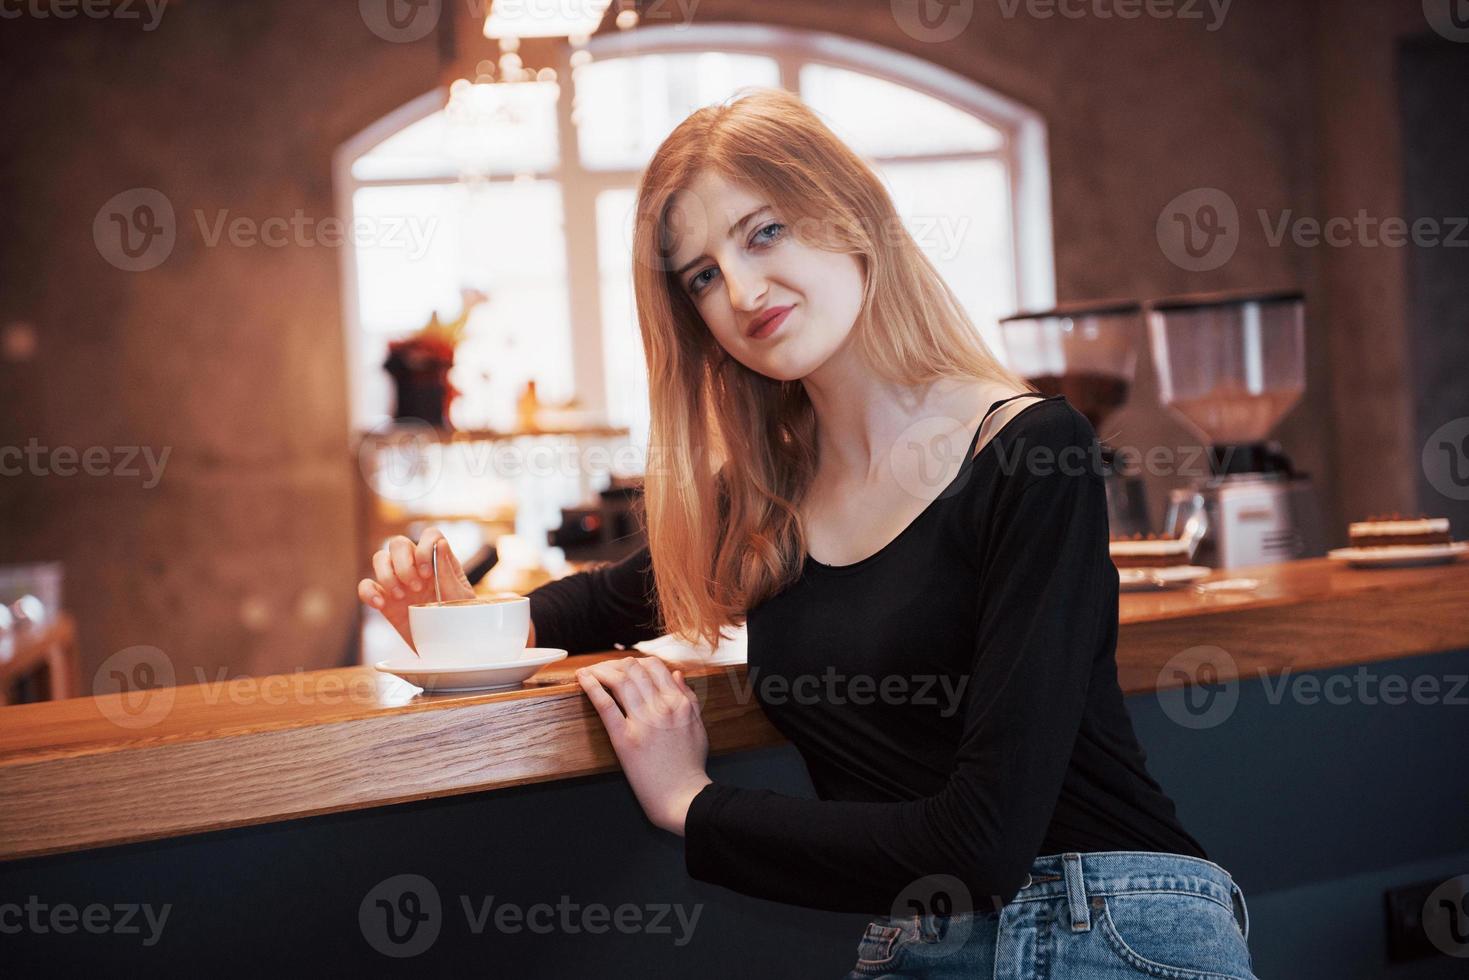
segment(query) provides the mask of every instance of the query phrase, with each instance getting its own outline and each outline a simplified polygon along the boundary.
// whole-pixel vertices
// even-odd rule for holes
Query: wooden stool
[[[14,651],[8,659],[0,659],[0,705],[17,703],[22,685],[29,680],[35,683],[42,694],[30,700],[56,700],[81,696],[81,673],[75,622],[69,614],[62,612],[43,626],[20,629],[13,634]]]

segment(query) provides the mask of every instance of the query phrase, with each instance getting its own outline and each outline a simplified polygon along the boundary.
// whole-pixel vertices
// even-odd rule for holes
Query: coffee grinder
[[[1068,305],[1044,312],[1018,313],[1000,321],[1008,365],[1046,396],[1061,394],[1086,417],[1101,438],[1105,420],[1127,401],[1142,338],[1141,305],[1133,301]],[[1114,466],[1115,454],[1103,438],[1100,454],[1106,490],[1110,532],[1115,536],[1129,536],[1149,531],[1142,476],[1121,471]]]
[[[1302,397],[1305,389],[1304,298],[1300,291],[1257,294],[1181,296],[1149,303],[1148,324],[1162,405],[1207,443],[1208,476],[1171,492],[1166,526],[1169,534],[1179,535],[1191,517],[1202,513],[1203,527],[1192,562],[1222,569],[1276,562],[1323,554],[1324,539],[1310,477],[1295,471],[1279,444],[1267,436]]]

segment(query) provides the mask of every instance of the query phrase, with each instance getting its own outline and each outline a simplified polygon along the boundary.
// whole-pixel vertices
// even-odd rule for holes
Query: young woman
[[[727,626],[747,626],[750,680],[768,718],[801,751],[820,799],[803,799],[712,782],[697,695],[654,657],[622,658],[577,671],[639,800],[653,824],[683,836],[689,874],[749,895],[815,908],[875,915],[861,939],[852,976],[1252,979],[1243,892],[1177,821],[1174,805],[1148,773],[1117,682],[1118,577],[1109,557],[1105,498],[1092,427],[1062,396],[1043,398],[998,362],[903,226],[879,178],[792,94],[762,89],[691,115],[661,145],[640,181],[633,252],[636,302],[651,382],[651,446],[645,488],[648,547],[621,562],[551,583],[531,593],[534,644],[584,652],[670,633],[713,645]],[[428,557],[443,537],[432,529],[418,542],[393,538],[358,591],[410,640],[405,607],[428,587]],[[457,597],[471,589],[445,546]]]

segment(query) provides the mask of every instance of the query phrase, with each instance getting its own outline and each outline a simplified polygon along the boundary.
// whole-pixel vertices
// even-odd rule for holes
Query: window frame
[[[1056,300],[1047,130],[1043,118],[1033,110],[945,67],[894,49],[830,33],[764,25],[713,23],[692,25],[656,25],[592,36],[587,46],[595,60],[644,55],[716,51],[764,56],[777,62],[781,87],[799,93],[799,69],[810,62],[862,73],[929,95],[979,118],[1003,132],[1004,142],[998,150],[873,158],[877,162],[925,162],[994,158],[1003,161],[1009,189],[1015,297],[1020,309],[1051,308]],[[598,255],[598,234],[595,221],[565,221],[568,312],[571,326],[573,387],[586,408],[604,412],[608,406]],[[441,86],[406,103],[343,143],[332,158],[337,211],[350,223],[354,218],[353,198],[360,187],[459,182],[457,178],[362,179],[353,175],[352,164],[389,136],[445,107],[448,89]],[[595,215],[597,194],[606,189],[635,187],[641,171],[583,168],[572,115],[573,103],[564,90],[557,103],[558,166],[534,175],[560,182],[565,216]],[[367,406],[357,370],[363,343],[355,250],[344,246],[340,255],[342,300],[352,431],[364,431],[379,414]],[[557,79],[564,88],[573,77],[569,46],[558,50]],[[491,182],[514,180],[511,174],[483,177]]]

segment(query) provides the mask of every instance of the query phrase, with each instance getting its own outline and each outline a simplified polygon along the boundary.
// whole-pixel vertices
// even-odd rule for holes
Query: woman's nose
[[[758,310],[766,290],[766,283],[763,277],[752,269],[725,271],[725,281],[731,306],[738,311],[751,312]]]

